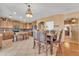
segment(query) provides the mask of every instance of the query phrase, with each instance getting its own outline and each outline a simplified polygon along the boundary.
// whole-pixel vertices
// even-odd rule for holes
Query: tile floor
[[[30,39],[26,40],[25,40],[14,42],[12,46],[8,48],[2,48],[0,51],[0,56],[45,56],[45,53],[38,54],[38,49],[37,48],[33,49],[33,38],[31,36]],[[56,50],[56,49],[55,48],[55,50]],[[55,56],[55,53],[54,54]],[[49,55],[50,55],[50,54],[49,53]]]

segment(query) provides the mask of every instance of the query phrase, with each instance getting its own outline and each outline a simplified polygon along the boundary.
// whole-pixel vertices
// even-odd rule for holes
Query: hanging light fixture
[[[72,18],[72,22],[75,23],[77,19],[78,18]]]
[[[32,12],[29,4],[26,12],[26,17],[27,17],[31,18],[32,16]]]

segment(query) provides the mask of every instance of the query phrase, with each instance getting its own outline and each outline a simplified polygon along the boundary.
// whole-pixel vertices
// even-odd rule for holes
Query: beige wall
[[[75,24],[73,25],[75,26],[71,26],[71,30],[72,30],[71,34],[72,36],[72,40],[74,40],[78,42],[79,40],[79,27],[78,29],[79,25],[79,12],[75,12],[71,13],[65,14],[65,17],[70,18],[76,18],[74,17],[78,18],[78,22]]]
[[[68,13],[64,15],[67,17],[71,17],[69,18],[75,17],[79,17],[79,12],[71,12],[73,13]]]
[[[54,21],[54,24],[59,26],[60,27],[55,27],[57,30],[57,28],[62,29],[64,28],[64,14],[56,14],[58,15],[51,16],[44,18],[43,18],[36,22],[39,23],[43,21],[44,22],[50,21]]]

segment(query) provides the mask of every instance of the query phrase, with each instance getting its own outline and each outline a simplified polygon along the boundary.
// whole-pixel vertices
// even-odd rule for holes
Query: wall
[[[56,30],[58,28],[59,29],[63,29],[64,27],[64,14],[56,14],[58,15],[51,16],[44,18],[43,18],[38,21],[37,22],[38,25],[41,21],[42,22],[53,21],[55,25]],[[60,27],[57,27],[58,26]]]
[[[71,31],[72,39],[73,40],[77,42],[79,41],[79,12],[75,12],[71,13],[65,14],[65,17],[70,18],[78,18],[78,22],[75,24],[71,25],[71,29],[72,33]]]
[[[65,14],[65,17],[68,18],[79,17],[79,12],[71,12],[73,13],[69,13]]]

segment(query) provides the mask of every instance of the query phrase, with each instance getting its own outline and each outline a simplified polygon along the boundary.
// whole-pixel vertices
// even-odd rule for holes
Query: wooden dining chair
[[[56,41],[52,42],[56,45],[58,45],[53,47],[57,48],[56,56],[57,55],[61,55],[62,53],[62,49],[61,44],[63,43],[64,37],[63,39],[64,35],[64,30],[60,30],[62,31],[58,31],[57,36],[57,37]]]
[[[36,41],[38,41],[37,34],[37,30],[33,30],[33,47],[34,49],[36,45]]]
[[[46,43],[45,33],[41,31],[36,31],[38,32],[34,32],[34,42],[33,47],[34,49],[37,44],[38,50],[38,54],[40,54],[42,50],[42,47],[44,49],[43,53],[44,51],[47,55],[46,51],[47,53],[46,46],[45,47]]]
[[[53,36],[49,39],[50,43],[48,43],[47,35],[46,32],[39,32],[39,41],[40,39],[39,44],[39,54],[41,50],[42,47],[43,49],[43,51],[47,57],[49,51],[52,56],[51,49],[52,51],[51,47],[52,49],[51,45],[52,47],[51,43],[52,43],[51,39],[53,39]],[[50,52],[49,50],[50,48]]]
[[[45,49],[47,48],[45,48],[46,42],[45,33],[41,31],[39,31],[37,32],[38,44],[38,54],[39,52],[39,55],[42,50],[43,47],[43,50],[44,50],[46,51],[44,51],[42,52],[46,52],[47,51]]]

